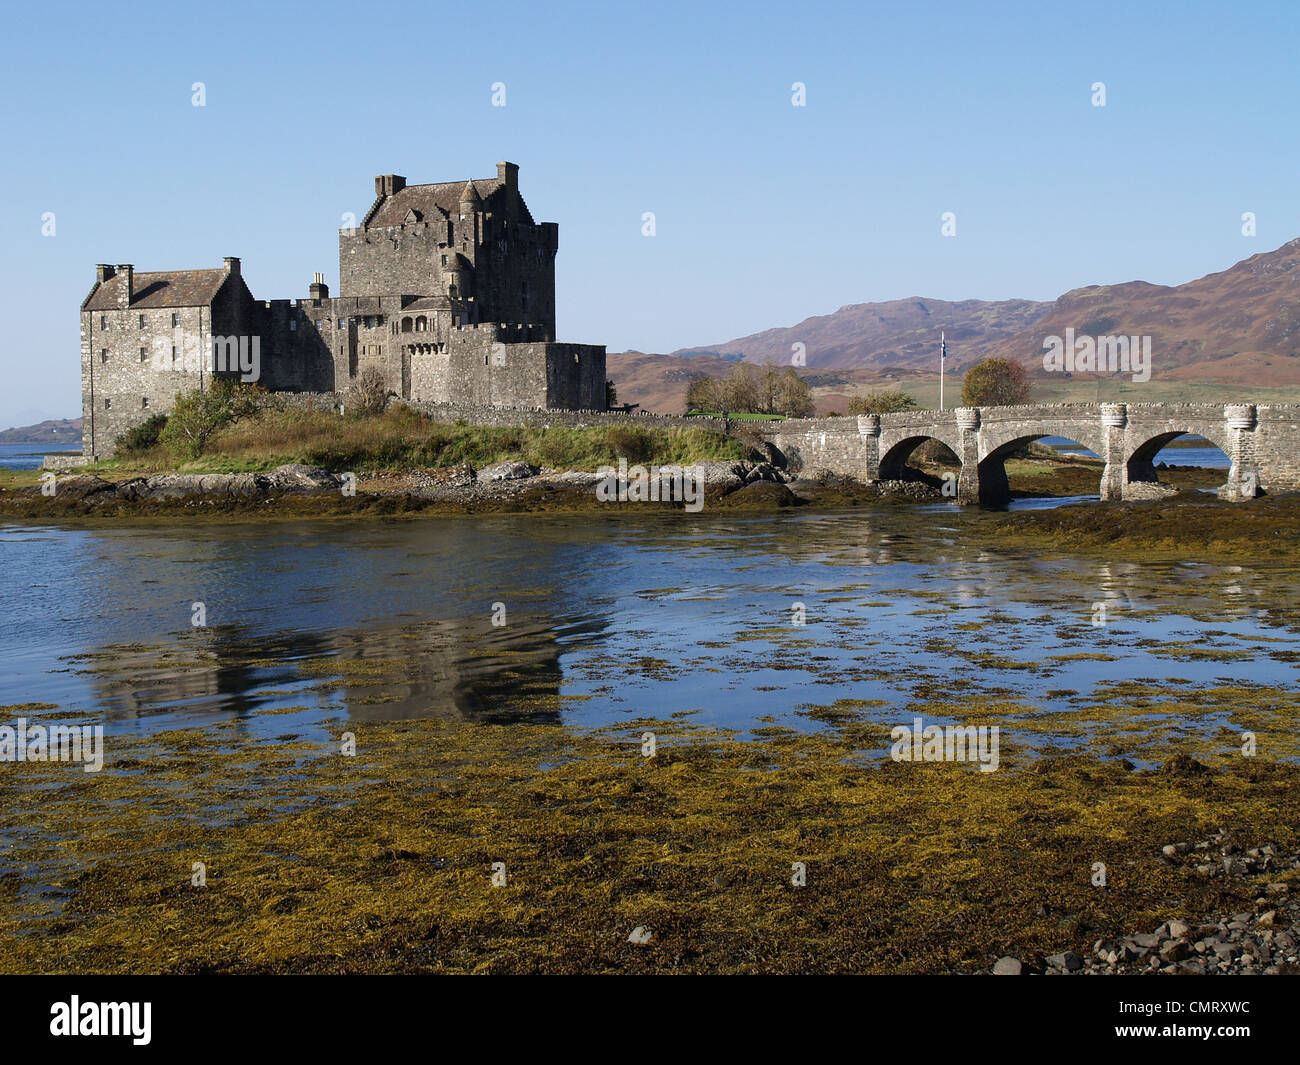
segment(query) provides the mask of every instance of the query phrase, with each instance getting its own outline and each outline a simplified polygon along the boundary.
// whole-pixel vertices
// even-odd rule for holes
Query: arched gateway
[[[1167,442],[1184,433],[1203,437],[1221,449],[1231,462],[1221,497],[1241,501],[1261,494],[1300,490],[1300,405],[1124,404],[1111,404],[989,407],[788,421],[765,426],[764,437],[794,469],[832,471],[870,482],[898,477],[909,453],[925,439],[939,440],[962,461],[956,500],[963,504],[1004,502],[1009,496],[1003,461],[1026,443],[1045,436],[1065,437],[1084,445],[1104,460],[1099,493],[1103,500],[1142,498],[1148,493],[1141,487],[1158,481],[1152,459]]]

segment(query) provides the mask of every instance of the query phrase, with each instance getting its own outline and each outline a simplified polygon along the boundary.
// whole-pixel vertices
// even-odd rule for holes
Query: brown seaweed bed
[[[337,725],[332,741],[311,744],[291,734],[257,743],[239,723],[111,739],[103,772],[56,764],[7,765],[0,788],[6,819],[0,971],[11,973],[108,972],[962,972],[985,968],[1004,953],[1031,959],[1160,922],[1242,909],[1263,885],[1202,878],[1161,858],[1162,845],[1223,829],[1241,847],[1300,844],[1300,766],[1241,755],[1231,743],[1205,745],[1206,773],[1174,743],[1163,770],[1134,770],[1121,760],[1088,754],[1041,757],[1004,743],[1001,770],[984,774],[965,764],[903,764],[861,753],[888,743],[885,726],[840,705],[833,728],[811,735],[773,726],[746,740],[676,719],[581,735],[559,725],[485,725],[435,719]],[[642,755],[642,732],[656,732],[656,755]],[[1109,869],[1104,889],[1091,883],[1096,861]],[[340,754],[344,731],[355,734],[356,756]],[[792,885],[794,863],[805,863],[806,887]],[[504,863],[505,886],[493,885],[494,863]],[[195,863],[205,864],[206,885],[194,886]]]

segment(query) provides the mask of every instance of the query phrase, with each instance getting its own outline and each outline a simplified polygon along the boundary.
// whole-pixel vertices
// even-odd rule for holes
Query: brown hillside
[[[1214,380],[1240,384],[1279,385],[1296,383],[1300,369],[1300,242],[1298,238],[1271,252],[1257,254],[1223,271],[1172,288],[1139,282],[1076,289],[1061,296],[1043,318],[994,346],[990,355],[1020,359],[1040,366],[1044,338],[1050,335],[1064,336],[1067,326],[1080,335],[1126,334],[1152,337],[1152,378]],[[1222,362],[1218,373],[1212,364]]]

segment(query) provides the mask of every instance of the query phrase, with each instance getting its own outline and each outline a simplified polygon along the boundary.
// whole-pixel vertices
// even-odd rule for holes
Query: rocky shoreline
[[[309,502],[323,504],[325,513],[416,511],[472,512],[496,509],[585,509],[609,506],[597,498],[596,487],[605,477],[598,472],[545,470],[517,460],[480,468],[464,465],[358,477],[300,464],[283,465],[265,473],[162,473],[113,481],[90,473],[75,473],[35,486],[0,491],[0,515],[47,518],[50,514],[99,515],[153,513],[177,507],[190,511],[203,506],[231,512],[255,507],[260,513],[282,501],[293,516],[301,516]],[[937,501],[943,498],[939,490],[922,481],[894,481],[865,485],[847,478],[800,479],[768,462],[704,461],[690,465],[702,479],[705,505],[775,507],[868,500]],[[682,507],[681,500],[636,505]]]
[[[1199,920],[1172,919],[1147,932],[1138,932],[1116,939],[1097,939],[1086,958],[1069,949],[1043,958],[1002,957],[981,973],[999,975],[1061,975],[1184,974],[1197,975],[1300,974],[1300,893],[1294,890],[1296,871],[1300,870],[1300,853],[1283,854],[1270,842],[1245,850],[1230,841],[1228,832],[1220,830],[1198,843],[1179,842],[1163,846],[1160,860],[1167,865],[1185,867],[1193,877],[1216,884],[1250,889],[1255,896],[1252,907]]]

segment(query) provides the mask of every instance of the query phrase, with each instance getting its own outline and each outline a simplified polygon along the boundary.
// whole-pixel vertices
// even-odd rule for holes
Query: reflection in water
[[[1051,558],[974,539],[987,514],[945,506],[834,513],[541,515],[360,523],[333,522],[99,529],[0,528],[0,672],[4,704],[48,703],[60,717],[94,716],[113,728],[136,731],[236,716],[264,730],[299,731],[342,717],[358,720],[438,715],[501,723],[528,717],[586,726],[631,725],[640,717],[691,714],[700,722],[749,729],[761,718],[814,728],[799,708],[844,699],[873,700],[901,715],[919,692],[1006,693],[1044,710],[1070,710],[1064,691],[1085,693],[1138,676],[1210,685],[1223,676],[1292,687],[1300,658],[1294,649],[1300,609],[1294,566],[1222,566],[1192,562]],[[192,604],[205,602],[209,628],[189,628]],[[507,625],[492,625],[493,603],[505,605]],[[806,625],[790,623],[795,601],[806,607]],[[253,712],[294,707],[302,711],[286,718]]]
[[[431,716],[499,723],[512,721],[557,722],[555,699],[562,679],[558,633],[536,618],[512,618],[508,627],[494,627],[484,618],[424,622],[331,632],[283,632],[264,637],[245,626],[226,625],[181,632],[172,644],[110,648],[71,657],[90,680],[95,698],[109,724],[128,718],[165,714],[187,717],[244,716],[258,710],[303,705],[321,710],[339,702],[354,720],[387,720]],[[598,635],[596,625],[570,626],[568,637]]]

